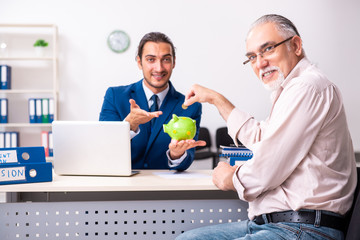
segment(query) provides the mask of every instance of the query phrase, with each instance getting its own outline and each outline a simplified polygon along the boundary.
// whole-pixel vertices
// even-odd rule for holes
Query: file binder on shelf
[[[19,146],[19,132],[13,131],[6,131],[4,132],[0,132],[0,150],[1,152],[2,148],[14,148]]]
[[[17,132],[10,132],[10,146],[11,148],[15,148],[19,146],[19,133]]]
[[[49,131],[48,134],[48,139],[49,153],[49,157],[53,157],[53,136],[52,131]]]
[[[28,106],[29,118],[29,122],[32,123],[51,123],[54,119],[54,100],[51,98],[31,98],[27,101],[29,102]]]
[[[54,103],[54,99],[50,98],[49,101],[49,123],[52,123],[54,120],[54,111],[55,113],[54,107],[55,109]]]
[[[41,144],[44,148],[45,152],[45,157],[48,157],[49,155],[49,133],[46,131],[42,131],[41,134]]]
[[[40,122],[45,123],[49,123],[49,99],[44,98],[43,100],[42,98],[42,121]]]
[[[37,163],[46,162],[44,148],[39,146],[35,146],[37,147],[24,147],[10,148],[6,148],[0,149],[0,166],[10,163]]]
[[[28,107],[29,111],[28,110],[29,114],[29,122],[32,123],[36,123],[36,117],[35,108],[36,110],[35,104],[35,100],[34,98],[30,98],[28,101],[29,105]]]
[[[41,123],[42,121],[42,100],[40,99],[35,99],[35,122],[37,123]]]
[[[252,151],[247,148],[243,146],[236,147],[228,146],[220,146],[221,150],[221,154],[218,156],[223,157],[225,157],[229,159],[229,164],[232,166],[236,165],[240,165],[243,161],[246,161],[252,158],[254,156],[253,155]]]
[[[11,67],[7,65],[0,65],[0,80],[1,86],[0,84],[0,89],[11,89]]]
[[[6,98],[1,98],[0,101],[0,123],[8,123],[8,99]]]
[[[52,131],[42,131],[41,134],[41,144],[44,148],[45,152],[45,156],[48,157],[53,157],[53,144]]]
[[[52,163],[48,162],[43,162],[41,163],[25,163],[27,164],[14,163],[0,164],[0,185],[9,184],[29,183],[42,182],[48,182],[52,181]]]
[[[5,134],[4,139],[5,142],[4,145],[5,148],[10,148],[11,146],[11,134],[12,133],[8,132],[3,133]]]
[[[5,148],[5,132],[0,132],[0,149],[3,148]]]

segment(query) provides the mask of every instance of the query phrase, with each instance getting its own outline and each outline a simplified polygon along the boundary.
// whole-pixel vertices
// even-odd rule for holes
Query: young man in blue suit
[[[175,49],[173,43],[165,34],[157,32],[152,32],[145,35],[140,42],[138,48],[138,53],[136,59],[139,69],[142,70],[144,78],[137,82],[126,86],[110,87],[106,92],[99,120],[102,121],[127,121],[130,123],[132,164],[132,169],[163,169],[186,170],[191,164],[194,158],[195,146],[205,146],[205,141],[197,141],[202,109],[201,104],[196,104],[192,105],[186,109],[181,108],[185,98],[183,94],[177,92],[170,81],[172,71],[175,66]],[[173,114],[180,116],[186,116],[196,120],[197,131],[193,140],[172,141],[168,134],[163,132],[163,124],[166,124],[171,119]]]

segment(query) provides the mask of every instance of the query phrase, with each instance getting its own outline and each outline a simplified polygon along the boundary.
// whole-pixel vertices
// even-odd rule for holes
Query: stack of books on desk
[[[218,156],[228,158],[231,166],[237,165],[241,165],[243,162],[248,160],[252,158],[254,156],[253,155],[252,151],[247,148],[243,146],[220,146],[221,150],[221,154]]]
[[[44,147],[18,147],[16,148],[4,148],[0,149],[0,185],[9,184],[27,183],[42,182],[47,182],[52,181],[52,163],[46,162],[45,155]]]

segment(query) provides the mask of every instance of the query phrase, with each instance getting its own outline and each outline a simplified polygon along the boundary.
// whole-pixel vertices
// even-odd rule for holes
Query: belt
[[[263,215],[265,215],[269,223],[288,222],[297,223],[312,224],[316,226],[315,222],[316,220],[316,211],[312,210],[306,211],[301,210],[299,211],[293,211],[275,212],[261,215],[255,217],[254,222],[257,224],[261,225],[265,223],[264,218],[263,220]],[[340,216],[336,216],[328,214],[322,211],[318,211],[319,213],[318,217],[319,219],[317,225],[331,228],[339,230],[344,232],[346,228],[345,223],[345,218]]]

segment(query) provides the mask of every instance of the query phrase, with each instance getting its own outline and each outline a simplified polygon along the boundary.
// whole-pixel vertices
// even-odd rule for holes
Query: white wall
[[[282,14],[293,21],[302,35],[305,50],[310,60],[316,63],[342,91],[350,129],[356,151],[360,151],[360,80],[358,76],[360,45],[360,31],[358,30],[360,21],[360,1],[354,0],[308,0],[298,1],[276,0],[271,1],[265,0],[242,1],[238,0],[151,0],[104,0],[100,1],[88,0],[0,0],[0,23],[53,23],[58,25],[59,37],[60,120],[97,120],[101,107],[105,90],[110,86],[126,84],[139,80],[142,76],[134,60],[138,42],[145,33],[152,31],[162,31],[172,39],[177,49],[177,64],[171,79],[177,90],[185,93],[193,83],[198,83],[217,90],[225,95],[238,107],[249,112],[259,119],[264,119],[270,111],[269,96],[248,65],[243,67],[245,48],[244,41],[249,25],[263,14],[272,13]],[[131,45],[128,51],[122,54],[115,54],[108,49],[106,42],[108,34],[116,29],[125,30],[131,36]],[[203,110],[202,125],[210,128],[211,132],[215,133],[216,128],[226,125],[214,107],[204,103]]]

